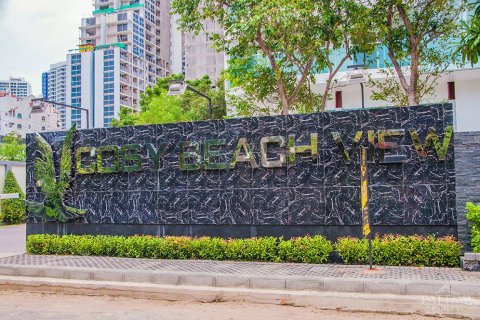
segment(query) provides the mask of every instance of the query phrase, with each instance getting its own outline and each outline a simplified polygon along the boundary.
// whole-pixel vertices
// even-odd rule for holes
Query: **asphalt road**
[[[316,320],[320,319],[339,320],[349,319],[372,320],[396,320],[405,319],[414,320],[427,319],[431,320],[436,318],[413,315],[394,315],[388,314],[356,313],[332,310],[287,306],[240,303],[214,303],[180,302],[125,298],[121,297],[89,296],[35,293],[11,291],[0,291],[0,319],[17,320],[42,320],[59,319],[78,320],[82,319],[103,320],[132,320],[136,319],[147,320],[252,320],[271,320],[275,319],[284,320]]]
[[[16,255],[20,254],[25,253],[25,248],[26,228],[24,223],[20,225],[6,226],[0,226],[0,258]]]

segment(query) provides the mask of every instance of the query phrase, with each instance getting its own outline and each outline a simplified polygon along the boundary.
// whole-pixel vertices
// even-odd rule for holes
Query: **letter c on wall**
[[[94,149],[93,147],[79,147],[76,151],[76,170],[78,174],[91,174],[95,173],[96,167],[96,161],[93,159],[88,167],[82,167],[82,155],[84,154],[88,154],[91,158],[91,154]]]

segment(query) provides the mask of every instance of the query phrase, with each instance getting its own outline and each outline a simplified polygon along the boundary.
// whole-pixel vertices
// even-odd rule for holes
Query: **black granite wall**
[[[440,105],[330,112],[319,114],[279,116],[118,128],[78,130],[75,140],[75,147],[135,144],[170,144],[156,171],[146,150],[141,149],[143,172],[82,175],[77,173],[66,200],[70,205],[88,210],[84,217],[65,224],[50,222],[44,223],[38,218],[28,215],[27,233],[157,234],[215,235],[229,237],[242,237],[268,235],[326,234],[333,239],[341,235],[361,235],[359,147],[354,153],[350,164],[345,163],[341,150],[332,137],[332,132],[339,132],[346,147],[351,148],[356,131],[364,131],[361,146],[369,147],[366,130],[405,129],[405,136],[387,139],[398,143],[399,147],[387,153],[405,154],[406,159],[403,163],[379,164],[379,147],[375,148],[375,163],[369,163],[370,197],[370,209],[373,232],[386,233],[456,234],[455,170],[453,140],[450,145],[446,160],[440,161],[433,147],[429,148],[426,160],[420,161],[409,134],[409,129],[417,129],[423,144],[429,127],[434,127],[442,142],[445,128],[452,123],[452,107],[447,104]],[[226,145],[219,148],[221,155],[215,162],[229,163],[239,139],[246,138],[259,165],[255,170],[248,164],[238,163],[235,169],[215,170],[182,171],[179,167],[180,142],[213,139],[225,139]],[[260,138],[267,136],[282,136],[295,135],[296,145],[310,145],[310,133],[318,133],[318,158],[314,163],[310,154],[296,155],[296,165],[277,168],[263,168],[260,163]],[[27,138],[27,196],[29,200],[41,201],[43,196],[36,184],[33,170],[35,143],[30,134]],[[43,133],[55,152],[55,160],[58,166],[59,151],[66,133]],[[270,145],[269,157],[278,157],[275,151],[286,152],[287,148]]]
[[[458,217],[458,238],[464,247],[464,251],[471,251],[470,242],[470,231],[467,224],[465,206],[467,201],[476,203],[480,202],[480,132],[461,132],[456,134],[455,147],[456,190],[456,198]]]

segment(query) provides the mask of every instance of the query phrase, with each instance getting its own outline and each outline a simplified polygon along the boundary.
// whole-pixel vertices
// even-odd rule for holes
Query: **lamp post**
[[[208,115],[210,120],[212,117],[212,99],[208,96],[201,92],[188,85],[184,80],[172,80],[170,81],[169,90],[167,94],[167,95],[172,96],[176,96],[184,94],[186,90],[189,90],[202,97],[208,100]]]
[[[45,103],[56,105],[67,108],[84,111],[86,112],[86,127],[87,129],[90,128],[89,110],[85,108],[80,107],[72,106],[65,104],[51,101],[43,99],[44,98],[39,98],[37,99],[32,99],[32,103],[34,107],[38,107]]]
[[[354,69],[348,73],[349,83],[360,83],[361,91],[361,98],[362,108],[365,108],[364,95],[364,87],[363,83],[366,81],[364,72],[365,64],[357,64],[355,65],[351,65],[346,67],[349,69]]]

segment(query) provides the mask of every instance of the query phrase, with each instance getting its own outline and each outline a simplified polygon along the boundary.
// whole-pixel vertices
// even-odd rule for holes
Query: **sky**
[[[93,9],[92,0],[0,0],[0,80],[8,79],[8,76],[23,77],[32,84],[32,93],[39,96],[41,92],[41,74],[49,69],[50,64],[65,60],[69,49],[76,48],[79,43],[79,27],[81,23],[81,18],[91,15]]]

